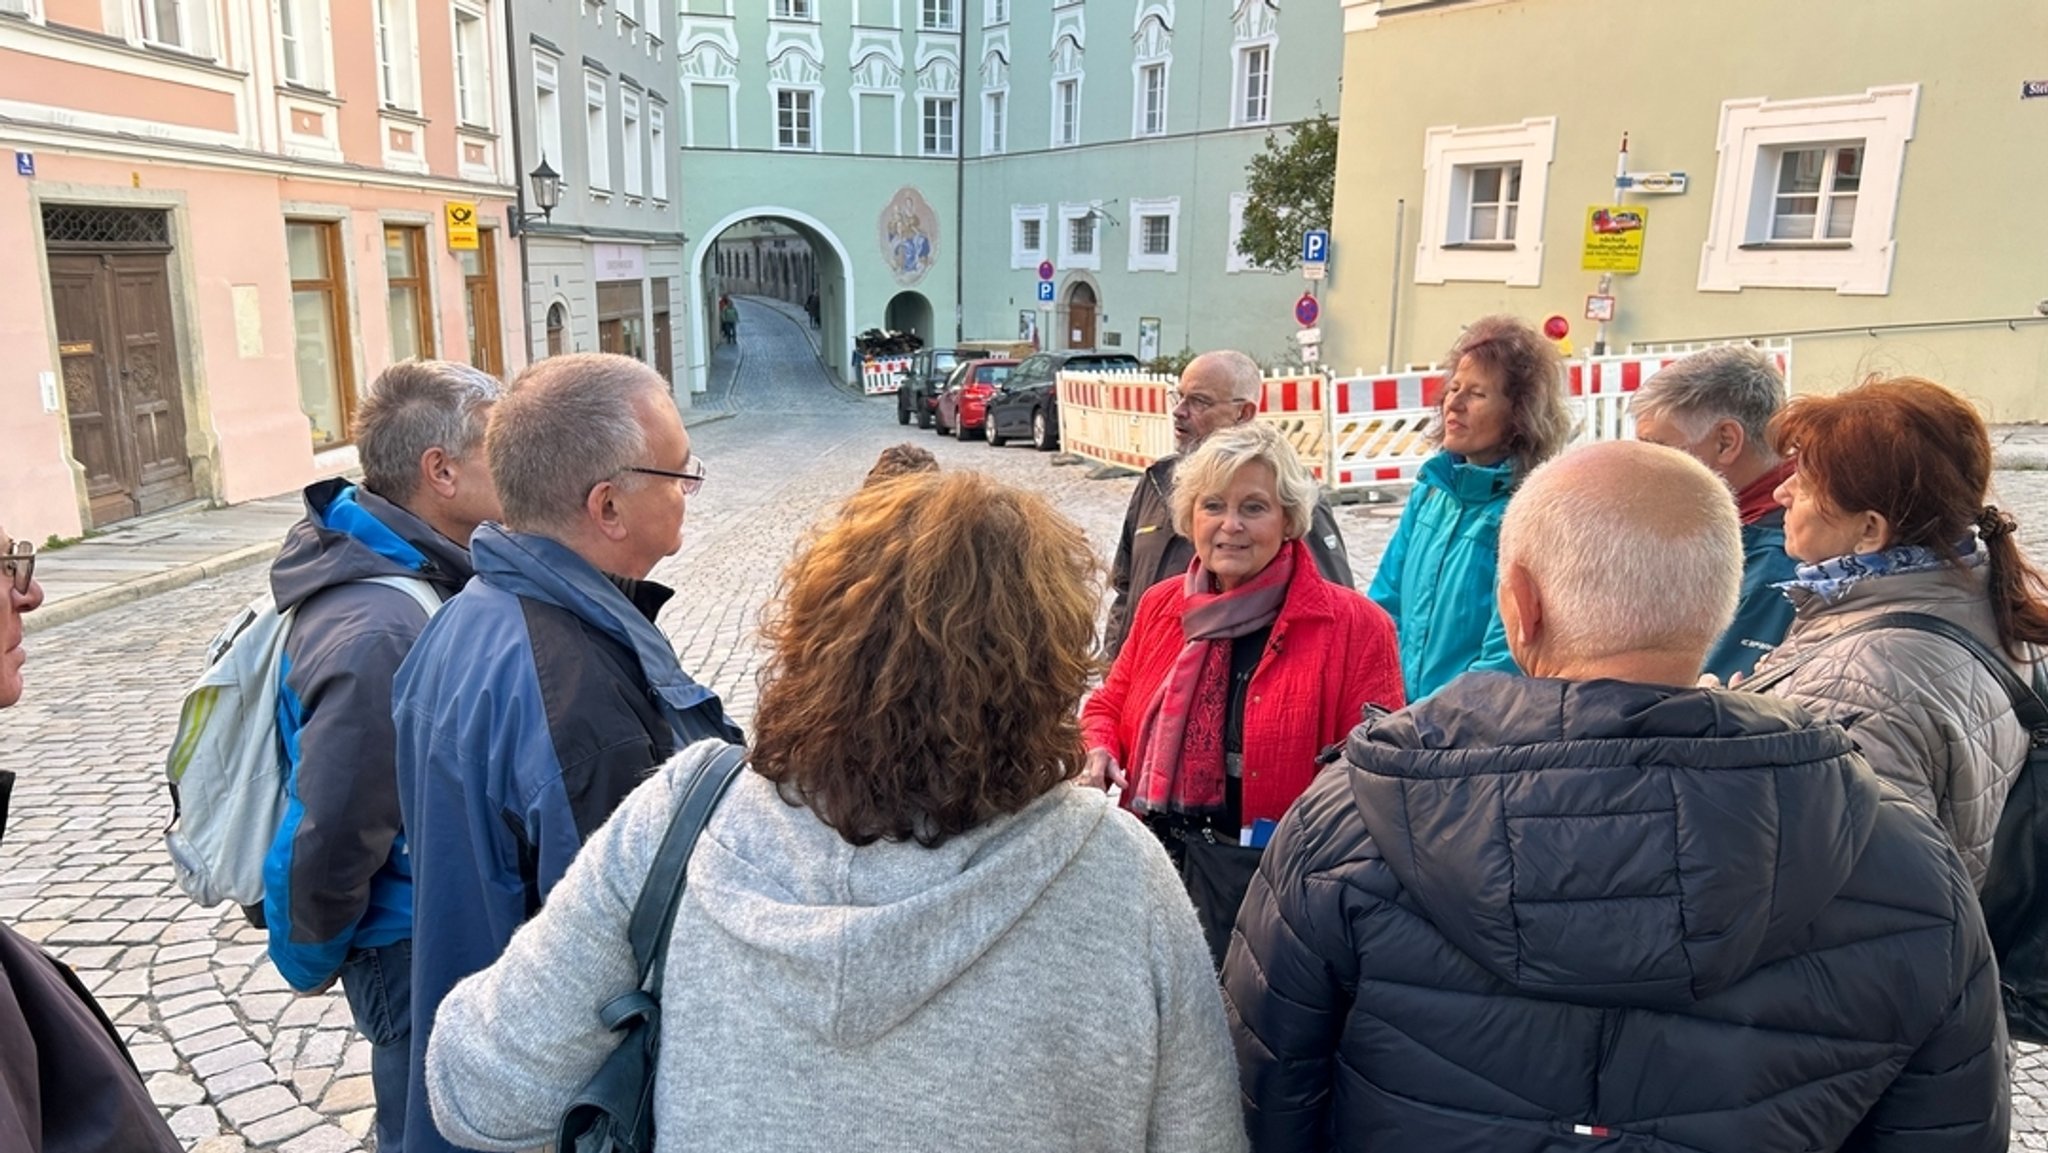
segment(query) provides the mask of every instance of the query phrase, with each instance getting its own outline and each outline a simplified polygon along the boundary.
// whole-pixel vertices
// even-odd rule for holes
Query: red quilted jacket
[[[1385,612],[1361,595],[1321,577],[1305,545],[1294,540],[1295,566],[1287,594],[1245,698],[1243,821],[1278,817],[1303,793],[1317,772],[1315,757],[1322,749],[1343,739],[1361,719],[1361,707],[1370,702],[1396,710],[1405,704],[1393,623]],[[1120,766],[1130,766],[1144,714],[1183,646],[1184,577],[1177,575],[1152,586],[1139,602],[1128,637],[1105,681],[1083,706],[1083,728],[1088,748],[1108,748]]]

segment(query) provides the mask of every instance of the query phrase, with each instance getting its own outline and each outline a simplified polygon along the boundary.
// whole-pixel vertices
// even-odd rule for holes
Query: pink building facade
[[[277,494],[356,464],[348,426],[361,391],[386,365],[413,355],[464,361],[502,376],[526,360],[517,244],[503,227],[513,190],[499,7],[480,0],[0,0],[0,454],[0,523],[17,539],[66,537],[194,500],[235,502]]]

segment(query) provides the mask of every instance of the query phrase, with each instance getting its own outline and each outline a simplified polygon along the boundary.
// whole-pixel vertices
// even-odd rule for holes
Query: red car
[[[964,363],[953,371],[937,400],[936,427],[941,436],[949,432],[962,442],[978,435],[986,415],[986,404],[989,397],[1007,381],[1018,361],[1010,359],[983,359]]]

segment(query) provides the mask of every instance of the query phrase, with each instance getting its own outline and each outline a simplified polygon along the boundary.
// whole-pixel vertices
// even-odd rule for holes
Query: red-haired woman
[[[1891,612],[1927,613],[1962,627],[2003,656],[2023,681],[2033,680],[2038,645],[2048,644],[2048,588],[2017,547],[2013,517],[1988,503],[1992,453],[1985,425],[1969,402],[1930,380],[1904,377],[1867,383],[1836,395],[1795,398],[1771,424],[1773,442],[1797,467],[1776,493],[1785,508],[1786,551],[1800,566],[1785,587],[1797,610],[1785,642],[1757,665],[1758,686],[1848,725],[1873,768],[1921,804],[1948,832],[1976,884],[1982,886],[2001,809],[2028,751],[2029,737],[1995,678],[1960,644],[1932,633],[1889,627],[1842,635],[1854,626]]]

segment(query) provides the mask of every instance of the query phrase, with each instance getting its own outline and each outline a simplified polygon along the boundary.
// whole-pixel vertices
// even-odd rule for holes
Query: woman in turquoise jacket
[[[1443,361],[1454,369],[1438,404],[1439,418],[1428,435],[1442,450],[1422,465],[1400,522],[1383,555],[1368,595],[1394,618],[1408,700],[1417,701],[1473,668],[1514,671],[1495,595],[1498,534],[1508,500],[1523,476],[1564,448],[1572,431],[1559,355],[1549,340],[1517,318],[1490,315],[1469,325]]]

